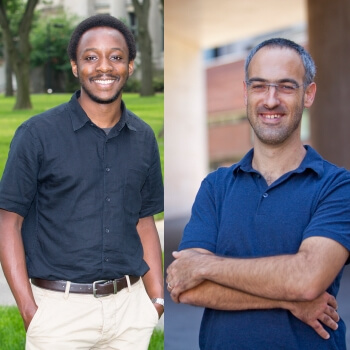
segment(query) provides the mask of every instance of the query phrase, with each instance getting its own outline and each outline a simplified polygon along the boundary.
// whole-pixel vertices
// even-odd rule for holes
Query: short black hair
[[[293,41],[283,38],[272,38],[267,40],[266,40],[254,47],[250,52],[245,62],[245,80],[247,81],[249,80],[248,71],[249,65],[251,61],[254,56],[261,48],[268,47],[273,47],[288,48],[293,50],[298,53],[303,63],[305,71],[304,83],[305,87],[313,82],[316,74],[316,67],[314,62],[311,56],[302,46],[298,44]]]
[[[134,60],[136,56],[136,46],[134,37],[132,33],[128,27],[121,21],[111,15],[103,14],[98,15],[92,16],[84,20],[77,26],[73,32],[69,43],[67,48],[67,52],[70,59],[75,62],[77,61],[77,48],[80,40],[83,34],[87,31],[93,28],[98,27],[108,27],[113,28],[117,30],[124,36],[126,43],[128,47],[129,55],[129,62]]]

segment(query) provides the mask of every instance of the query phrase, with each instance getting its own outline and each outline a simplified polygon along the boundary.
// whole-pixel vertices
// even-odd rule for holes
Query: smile
[[[283,116],[282,115],[276,114],[272,115],[263,115],[263,117],[265,117],[267,119],[279,119]]]
[[[99,84],[106,85],[111,84],[116,80],[95,80],[93,81]]]

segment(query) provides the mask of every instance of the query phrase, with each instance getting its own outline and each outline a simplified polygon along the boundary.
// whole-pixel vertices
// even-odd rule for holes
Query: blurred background
[[[10,143],[17,127],[28,118],[70,100],[72,93],[79,88],[79,83],[73,76],[66,49],[73,30],[80,21],[95,14],[110,14],[123,21],[132,31],[136,39],[137,55],[134,74],[129,79],[124,89],[123,96],[126,106],[151,126],[156,136],[160,151],[162,169],[164,169],[164,95],[164,26],[163,22],[164,0],[0,0],[0,179],[6,162]],[[25,335],[22,321],[4,276],[0,267],[0,350],[23,350]],[[149,349],[163,349],[163,316],[152,337]],[[163,213],[156,214],[156,222],[163,250],[164,246],[163,232],[164,228]]]
[[[170,252],[176,250],[201,181],[209,171],[238,161],[252,146],[252,133],[246,119],[243,97],[244,61],[250,49],[263,40],[273,37],[285,37],[305,46],[314,58],[318,71],[316,79],[318,89],[314,105],[304,113],[302,128],[302,139],[306,144],[310,144],[329,161],[350,170],[350,97],[350,66],[348,62],[350,51],[350,0],[300,0],[290,1],[268,0],[261,1],[247,0],[165,0],[164,26],[165,34],[165,180],[165,268],[173,259]],[[165,350],[198,349],[198,332],[202,309],[173,303],[167,294],[165,325]],[[346,268],[339,295],[340,313],[350,328],[350,307],[349,303],[350,271]],[[348,331],[347,338],[350,347],[350,336]]]
[[[80,86],[72,74],[69,60],[66,51],[67,45],[73,30],[80,21],[92,15],[104,13],[112,15],[123,21],[132,31],[136,39],[138,52],[135,73],[128,82],[125,92],[139,92],[143,95],[152,95],[154,91],[163,92],[164,47],[163,34],[163,0],[81,0],[77,1],[63,0],[1,0],[0,8],[0,92],[8,96],[15,94],[22,96],[24,89],[27,93],[37,93],[72,92]]]

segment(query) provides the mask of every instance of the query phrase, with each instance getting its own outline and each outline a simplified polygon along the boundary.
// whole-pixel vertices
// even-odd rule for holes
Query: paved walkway
[[[0,305],[16,305],[16,304],[9,287],[5,278],[3,274],[2,268],[0,268]],[[157,221],[156,224],[159,235],[162,248],[163,251],[164,249],[164,221]],[[164,316],[162,316],[158,324],[158,328],[164,329]]]

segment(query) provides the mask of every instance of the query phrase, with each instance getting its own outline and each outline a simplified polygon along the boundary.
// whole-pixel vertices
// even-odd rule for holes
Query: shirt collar
[[[294,170],[293,173],[301,173],[308,169],[313,171],[320,177],[324,174],[323,159],[310,145],[305,145],[306,154],[303,160],[297,169]],[[251,149],[241,160],[241,161],[233,165],[232,169],[233,175],[237,175],[238,171],[241,170],[245,172],[257,172],[252,167],[252,161],[254,153],[254,149]]]
[[[71,113],[70,112],[72,122],[73,130],[76,131],[83,127],[87,122],[91,122],[87,115],[79,103],[78,100],[80,96],[80,89],[73,94],[68,104],[68,107]],[[126,125],[130,130],[137,131],[137,130],[132,120],[129,115],[124,102],[121,100],[121,108],[122,112],[121,117],[117,124],[112,128],[111,132],[114,130],[119,133],[123,128]]]

